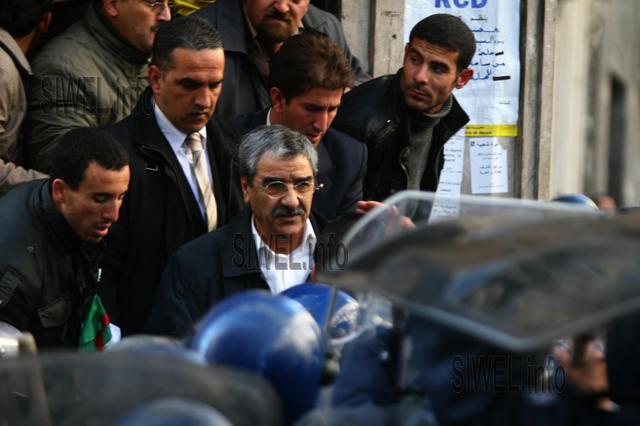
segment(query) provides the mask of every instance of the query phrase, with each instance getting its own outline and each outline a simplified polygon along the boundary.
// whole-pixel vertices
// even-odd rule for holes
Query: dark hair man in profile
[[[329,127],[336,115],[344,92],[353,85],[354,79],[349,62],[341,50],[331,39],[320,33],[309,31],[290,37],[272,59],[269,80],[270,108],[238,118],[239,122],[249,129],[266,124],[281,124],[306,136],[317,150],[318,156],[317,184],[319,189],[314,195],[314,210],[330,220],[339,215],[355,211],[357,201],[362,200],[362,181],[365,173],[367,157],[365,145],[345,134]]]
[[[214,4],[204,7],[194,14],[207,20],[218,30],[225,44],[225,87],[220,95],[219,112],[222,116],[231,117],[255,112],[269,106],[270,102],[267,84],[270,68],[270,62],[273,56],[290,36],[309,30],[320,32],[331,38],[340,48],[350,62],[358,82],[364,82],[370,78],[363,69],[358,59],[352,55],[338,19],[331,14],[309,4],[309,0],[217,0]]]
[[[156,35],[149,72],[150,88],[143,93],[133,114],[108,129],[125,147],[131,156],[132,182],[121,216],[107,242],[110,249],[105,257],[104,278],[105,302],[116,324],[121,326],[124,335],[140,332],[150,309],[162,271],[169,256],[182,244],[227,223],[243,206],[235,157],[240,134],[233,123],[227,122],[214,115],[223,80],[224,56],[222,41],[216,30],[200,18],[184,17],[163,25]]]
[[[64,135],[54,154],[51,179],[27,183],[12,191],[0,200],[0,311],[0,321],[7,322],[22,331],[32,332],[39,346],[78,346],[81,324],[90,303],[96,293],[100,274],[99,267],[101,243],[113,223],[118,220],[119,210],[128,187],[130,175],[128,155],[114,138],[101,129],[88,128],[71,131]]]
[[[435,191],[444,162],[443,148],[448,139],[470,120],[452,94],[453,89],[462,89],[473,76],[473,70],[468,66],[475,52],[475,38],[470,29],[456,16],[445,14],[436,14],[421,20],[411,31],[409,41],[405,47],[403,66],[396,74],[380,77],[359,86],[344,96],[334,127],[367,144],[369,157],[364,186],[364,199],[380,201],[398,191],[407,189]]]

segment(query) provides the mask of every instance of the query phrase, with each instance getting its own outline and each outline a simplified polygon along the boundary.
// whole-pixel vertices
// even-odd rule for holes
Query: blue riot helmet
[[[115,344],[108,345],[106,350],[112,352],[128,352],[139,353],[140,355],[178,357],[193,362],[200,364],[204,364],[204,359],[201,355],[189,348],[186,348],[180,340],[171,337],[163,336],[141,335],[127,336]]]
[[[164,398],[142,405],[131,413],[116,423],[116,426],[136,426],[140,425],[153,426],[232,426],[232,423],[216,409],[204,403],[176,398]]]
[[[280,294],[284,295],[302,304],[312,315],[322,330],[325,330],[329,339],[338,339],[346,336],[354,331],[358,310],[358,304],[354,298],[344,292],[326,284],[318,283],[305,283],[289,288]]]
[[[570,194],[568,195],[564,195],[556,197],[551,201],[556,202],[560,202],[572,204],[579,206],[582,206],[594,209],[594,210],[598,210],[598,206],[596,204],[592,199],[587,196],[583,194]]]
[[[216,305],[197,325],[195,334],[190,342],[190,347],[204,356],[207,362],[237,367],[258,373],[269,381],[281,398],[286,421],[290,423],[314,406],[318,392],[325,353],[320,329],[311,315],[298,303],[286,297],[272,295],[266,291],[256,290],[242,293],[229,298]]]

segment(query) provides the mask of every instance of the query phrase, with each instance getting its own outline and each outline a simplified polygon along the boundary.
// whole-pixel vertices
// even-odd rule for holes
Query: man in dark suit
[[[245,136],[239,148],[239,163],[243,196],[248,206],[226,226],[191,241],[180,248],[167,264],[146,329],[152,333],[182,336],[190,332],[194,324],[217,302],[236,293],[253,289],[264,289],[276,294],[307,280],[312,270],[319,232],[324,224],[311,213],[317,168],[317,153],[304,136],[283,126],[260,126]]]
[[[359,83],[369,80],[358,59],[352,55],[348,46],[340,23],[336,17],[310,4],[308,0],[217,0],[214,4],[204,7],[194,14],[207,20],[219,31],[225,46],[225,85],[219,101],[218,112],[227,118],[254,112],[267,107],[269,103],[267,80],[272,57],[289,37],[295,34],[310,30],[325,34],[338,44],[350,62]]]
[[[318,153],[318,167],[317,184],[319,189],[314,196],[314,210],[329,220],[339,215],[355,211],[357,202],[362,199],[362,181],[366,171],[367,152],[364,144],[341,132],[329,128],[337,112],[343,94],[353,83],[353,74],[348,61],[338,46],[327,37],[319,33],[307,32],[289,38],[272,60],[269,84],[272,107],[256,113],[239,117],[235,120],[249,129],[266,124],[280,124],[302,133],[311,141]]]
[[[155,40],[149,74],[150,88],[143,93],[133,114],[108,129],[127,149],[131,158],[131,183],[120,219],[114,226],[107,242],[109,248],[105,255],[102,293],[114,323],[121,326],[124,335],[140,332],[150,309],[161,273],[169,256],[185,242],[225,224],[243,205],[235,154],[240,134],[231,123],[227,123],[213,116],[222,85],[224,62],[222,42],[216,31],[202,19],[187,17],[169,23],[160,28]]]

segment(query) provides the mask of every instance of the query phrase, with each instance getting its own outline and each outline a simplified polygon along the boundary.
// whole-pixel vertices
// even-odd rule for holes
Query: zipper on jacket
[[[405,174],[406,181],[405,179],[406,185],[404,186],[407,186],[409,182],[409,175],[407,167],[407,165],[409,158],[409,151],[410,147],[408,146],[401,151],[399,158],[399,163]]]

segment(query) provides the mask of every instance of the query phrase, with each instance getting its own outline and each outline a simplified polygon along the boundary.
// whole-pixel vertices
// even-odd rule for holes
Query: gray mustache
[[[302,207],[290,208],[285,206],[279,205],[274,209],[272,213],[272,217],[275,218],[283,216],[293,216],[297,215],[304,216],[305,211]]]

